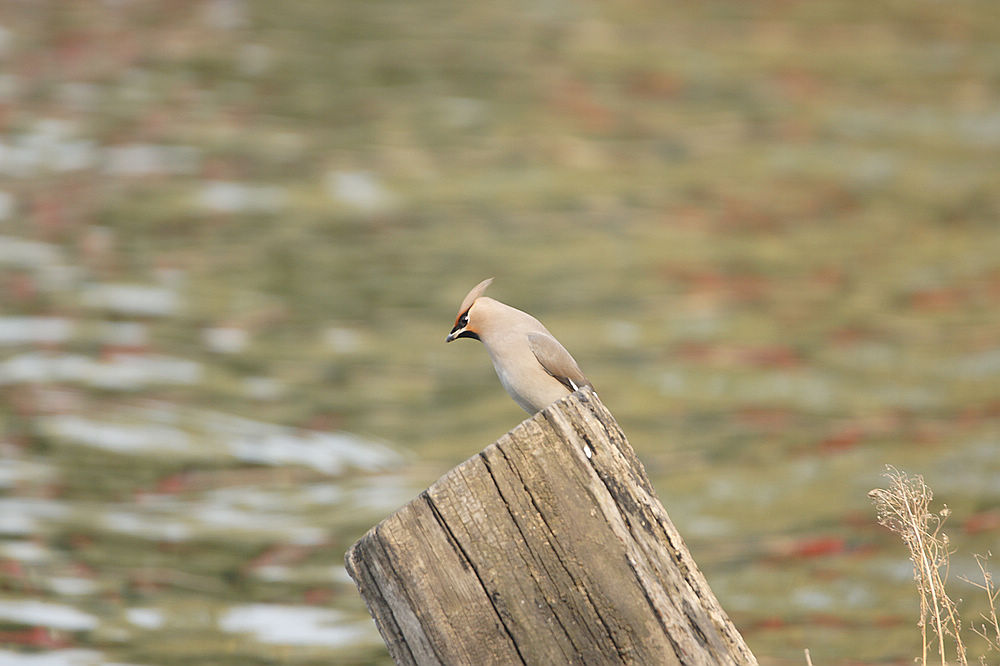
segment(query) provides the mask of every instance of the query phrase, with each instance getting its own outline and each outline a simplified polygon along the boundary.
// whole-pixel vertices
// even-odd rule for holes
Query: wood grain
[[[587,387],[551,405],[442,477],[419,497],[368,532],[347,552],[347,565],[395,661],[400,664],[660,664],[669,665],[756,664],[756,660],[714,596],[652,488],[642,466],[614,418]]]

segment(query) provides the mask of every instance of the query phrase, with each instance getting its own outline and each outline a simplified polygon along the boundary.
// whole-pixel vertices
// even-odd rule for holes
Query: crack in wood
[[[378,577],[374,576],[367,563],[357,560],[357,551],[349,550],[345,559],[345,566],[350,576],[358,583],[359,589],[367,590],[368,594],[362,594],[370,614],[380,619],[376,624],[387,644],[400,653],[394,656],[396,663],[417,663],[391,610],[390,598],[379,583]],[[369,534],[364,537],[373,554],[381,550],[380,544],[374,543],[375,538],[373,534]]]
[[[582,592],[588,605],[602,626],[608,639],[624,662],[624,654],[621,647],[615,639],[614,633],[599,612],[585,585],[573,575],[567,566],[563,557],[557,552],[556,560],[567,577],[578,591]],[[509,467],[516,475],[537,516],[542,522],[548,532],[550,547],[555,551],[559,550],[555,547],[558,543],[557,535],[548,522],[534,495],[531,491],[520,470],[508,456],[501,446],[497,448]],[[577,650],[578,654],[582,651],[575,644],[572,634],[567,633],[567,637]],[[593,633],[589,623],[583,622],[589,633]],[[554,615],[563,627],[562,622],[558,620],[558,615],[553,611]]]
[[[636,517],[643,530],[653,538],[666,544],[671,558],[681,574],[682,579],[689,591],[704,602],[701,606],[717,604],[710,592],[707,598],[700,582],[700,572],[696,575],[688,565],[685,546],[677,547],[672,536],[672,531],[664,522],[666,518],[628,491],[627,486],[601,468],[595,467],[598,476],[614,499],[623,519],[629,527],[629,531],[633,532],[631,516]],[[693,638],[706,649],[714,653],[714,645],[701,626],[706,620],[729,645],[738,645],[743,642],[733,630],[727,618],[717,622],[713,613],[700,615],[692,607],[688,599],[684,598],[681,609],[686,617]],[[608,423],[594,410],[594,406],[588,403],[592,415],[612,440],[621,439],[616,445],[631,465],[642,465],[631,452],[623,433],[618,429],[613,437]],[[630,474],[629,480],[645,490],[655,499],[655,493],[643,474]],[[643,585],[643,591],[652,610],[662,622],[661,614]],[[677,644],[678,656],[682,657],[681,648]],[[574,430],[579,434],[579,426],[575,424]],[[753,656],[745,649],[745,655]],[[650,517],[655,521],[655,529]]]
[[[634,531],[630,519],[630,512],[622,505],[624,504],[631,508],[633,514],[639,513],[635,499],[629,494],[623,491],[619,483],[597,466],[593,466],[594,472],[614,504],[626,528],[631,535]],[[667,621],[660,609],[651,596],[644,577],[639,571],[636,564],[631,558],[627,558],[629,568],[649,608],[660,626],[664,631],[667,638],[678,658],[683,658],[684,651],[680,644],[675,640]],[[546,414],[546,420],[557,434],[561,432],[564,436],[568,434],[564,422],[555,423],[555,419]],[[589,441],[577,424],[573,422],[573,431],[577,436]],[[645,531],[652,534],[648,521],[644,521]],[[595,416],[598,422],[603,422],[596,413]]]
[[[502,491],[497,479],[494,474],[488,458],[483,452],[479,454],[501,500],[506,508],[511,521],[520,535],[523,543],[527,546],[530,542],[526,536],[519,522],[516,518],[508,500]],[[572,634],[563,623],[557,611],[542,590],[540,582],[535,575],[533,567],[526,568],[533,581],[541,599],[549,610],[551,616],[556,622],[575,650],[579,653],[579,649],[574,642]],[[528,552],[532,555],[533,564],[542,568],[548,576],[548,569],[543,558],[539,558],[534,551],[529,548]],[[498,448],[508,464],[512,466],[510,462],[503,453],[502,449]],[[552,580],[551,574],[548,579]]]
[[[393,560],[388,551],[387,546],[376,531],[371,541],[371,547],[376,565],[382,574],[381,579],[388,585],[398,589],[405,598],[407,607],[412,609],[414,604],[404,585],[401,585],[401,575],[393,565]],[[393,655],[396,662],[409,658],[409,663],[417,663],[416,658],[411,649],[401,625],[392,609],[393,605],[387,604],[383,607],[391,610],[383,618],[390,621],[386,629],[399,638],[397,650],[404,653],[399,655]],[[395,596],[387,586],[384,590],[378,583],[372,571],[366,568],[366,574],[381,597],[387,600]],[[383,629],[381,622],[378,629]]]
[[[706,648],[710,648],[710,643],[708,638],[701,629],[700,624],[702,620],[691,605],[689,601],[685,599],[682,605],[682,609],[689,620],[692,628],[695,634],[696,639]]]
[[[526,666],[526,662],[520,649],[496,604],[495,600],[490,593],[479,572],[465,550],[455,536],[448,524],[444,519],[435,503],[428,493],[423,494],[435,519],[448,536],[449,540],[454,546],[463,559],[468,563],[480,584],[486,597],[492,606],[498,620],[512,644],[521,663]]]

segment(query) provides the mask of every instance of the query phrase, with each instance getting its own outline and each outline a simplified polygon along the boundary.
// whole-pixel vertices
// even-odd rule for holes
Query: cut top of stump
[[[756,660],[714,596],[652,488],[642,466],[614,418],[588,387],[556,402],[520,424],[484,450],[453,469],[408,504],[373,528],[347,551],[347,566],[397,664],[757,664]]]

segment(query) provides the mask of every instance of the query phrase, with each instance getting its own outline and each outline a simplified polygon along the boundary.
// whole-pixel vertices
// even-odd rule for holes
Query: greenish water
[[[342,565],[343,553],[365,530],[524,418],[498,385],[483,348],[470,341],[443,345],[461,297],[483,277],[497,276],[490,295],[538,315],[573,353],[625,430],[713,589],[764,664],[801,664],[807,647],[815,664],[903,664],[919,654],[916,597],[904,548],[877,525],[866,495],[888,463],[924,477],[952,510],[953,582],[969,619],[983,606],[974,589],[956,578],[977,574],[971,555],[1000,545],[1000,56],[1000,16],[993,2],[748,3],[456,5],[438,2],[5,3],[0,14],[0,662],[46,656],[61,663],[388,663],[388,657]]]

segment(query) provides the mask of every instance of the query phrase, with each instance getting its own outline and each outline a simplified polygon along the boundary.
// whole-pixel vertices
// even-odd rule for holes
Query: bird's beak
[[[479,336],[475,331],[471,330],[467,327],[461,328],[455,327],[448,335],[445,340],[446,343],[453,341],[460,338],[471,338],[476,340],[480,340]]]

